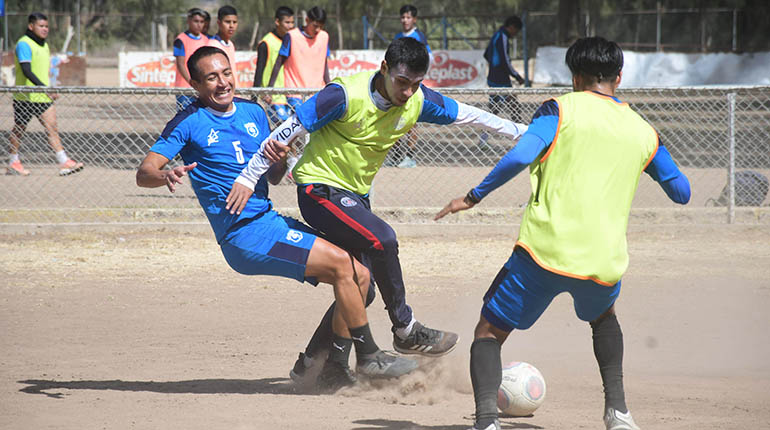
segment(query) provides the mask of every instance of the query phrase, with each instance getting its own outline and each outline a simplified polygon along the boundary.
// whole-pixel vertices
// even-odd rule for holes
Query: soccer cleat
[[[490,424],[486,427],[482,429],[482,428],[477,427],[476,423],[470,430],[501,430],[501,428],[499,420],[495,420],[494,422]]]
[[[304,377],[306,373],[314,364],[313,358],[306,356],[304,353],[300,352],[298,358],[295,363],[293,368],[290,372],[289,375],[292,380],[296,382],[300,382]]]
[[[30,172],[24,168],[20,161],[17,160],[7,166],[6,171],[6,175],[11,175],[26,176],[30,175]]]
[[[399,168],[413,168],[417,166],[417,165],[416,161],[412,158],[408,156],[407,156],[396,166]]]
[[[84,168],[84,164],[81,162],[77,162],[69,158],[66,162],[59,165],[59,171],[58,176],[64,176],[79,172]]]
[[[427,356],[435,357],[442,356],[452,351],[455,347],[458,341],[459,337],[456,333],[432,329],[424,326],[418,322],[415,322],[413,329],[407,338],[402,340],[395,333],[393,344],[395,350],[403,354],[421,354]]]
[[[607,430],[641,430],[634,421],[629,411],[622,413],[612,408],[606,408],[604,416],[604,421]]]
[[[357,380],[348,366],[327,360],[321,372],[318,376],[316,382],[318,388],[323,391],[334,392],[344,387],[354,385]]]
[[[397,378],[411,372],[419,366],[416,361],[379,350],[371,354],[362,354],[357,356],[357,360],[356,371],[371,378]]]

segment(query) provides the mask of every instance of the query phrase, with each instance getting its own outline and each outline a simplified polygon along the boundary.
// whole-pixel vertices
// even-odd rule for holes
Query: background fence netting
[[[185,90],[92,88],[57,88],[60,97],[55,103],[59,132],[68,155],[86,165],[82,172],[61,178],[43,126],[33,117],[21,142],[20,157],[31,176],[3,176],[0,191],[0,223],[39,223],[176,221],[205,220],[192,191],[187,184],[172,195],[165,188],[147,189],[135,186],[135,169],[175,111],[175,96]],[[770,177],[770,87],[672,88],[621,89],[617,96],[628,103],[658,130],[661,141],[691,180],[693,195],[687,209],[678,209],[646,174],[641,178],[633,210],[700,211],[714,216],[705,222],[733,222],[736,212],[754,211],[753,219],[760,216],[756,208],[768,205],[766,182],[762,178]],[[515,143],[506,138],[467,126],[438,126],[421,123],[391,151],[375,181],[371,195],[375,210],[433,209],[443,206],[449,199],[463,194],[480,180]],[[566,89],[445,89],[441,92],[460,101],[527,123],[541,102],[568,90]],[[526,205],[530,190],[528,175],[522,174],[484,200],[479,209],[504,211]],[[13,94],[30,90],[3,86],[0,90],[0,127],[6,147],[14,123]],[[269,192],[277,209],[296,209],[295,187],[286,180]],[[240,90],[240,95],[247,98],[266,90]],[[414,167],[402,167],[406,155],[414,160]],[[315,92],[310,90],[291,91],[308,96]],[[7,164],[7,149],[2,162]]]

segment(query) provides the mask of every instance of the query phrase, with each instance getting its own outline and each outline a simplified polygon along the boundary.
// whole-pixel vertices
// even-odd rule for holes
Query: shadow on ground
[[[365,419],[353,421],[353,424],[359,425],[351,430],[444,430],[467,430],[472,427],[472,423],[453,425],[438,425],[434,426],[417,424],[411,421],[379,419]],[[543,429],[543,427],[525,423],[515,423],[501,422],[501,429]]]

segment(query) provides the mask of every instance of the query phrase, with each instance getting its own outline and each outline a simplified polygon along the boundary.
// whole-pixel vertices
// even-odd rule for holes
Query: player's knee
[[[387,252],[398,252],[398,240],[395,232],[391,227],[383,234],[378,236],[379,244],[382,251]]]

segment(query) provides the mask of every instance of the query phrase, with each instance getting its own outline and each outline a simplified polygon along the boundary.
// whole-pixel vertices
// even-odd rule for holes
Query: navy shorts
[[[30,122],[32,116],[39,117],[52,106],[53,102],[34,102],[19,100],[13,100],[14,122],[17,125],[24,127]]]
[[[621,281],[612,286],[603,286],[593,281],[573,278],[551,272],[538,265],[526,250],[517,246],[508,260],[495,278],[484,297],[484,303],[481,313],[487,321],[497,328],[509,332],[514,329],[524,330],[532,326],[550,304],[554,297],[563,292],[568,292],[573,298],[576,315],[583,321],[594,321],[612,306],[620,293]]]
[[[220,244],[224,256],[229,265],[237,272],[246,275],[272,275],[295,279],[301,282],[306,280],[313,284],[317,284],[316,280],[311,278],[305,279],[305,273],[308,256],[317,236],[314,230],[293,218],[280,215],[274,211],[269,211],[260,217],[237,226],[227,233]]]

